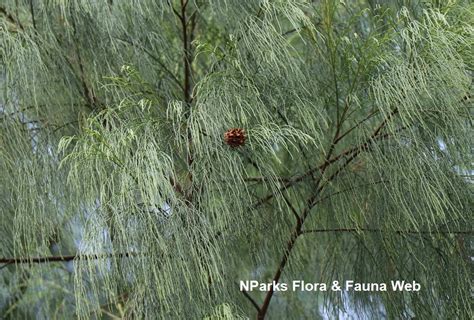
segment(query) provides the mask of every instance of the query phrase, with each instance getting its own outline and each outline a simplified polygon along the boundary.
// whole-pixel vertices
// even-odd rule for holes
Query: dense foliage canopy
[[[0,6],[0,314],[6,318],[68,319],[72,318],[231,319],[237,318],[304,319],[355,315],[359,318],[422,319],[469,319],[472,315],[473,220],[472,85],[474,62],[474,4],[468,0],[340,0],[108,0],[3,0]],[[239,280],[290,283],[294,280],[323,283],[350,280],[366,283],[388,283],[392,280],[416,281],[422,286],[419,292],[307,292],[239,291]],[[227,131],[234,128],[231,145]]]

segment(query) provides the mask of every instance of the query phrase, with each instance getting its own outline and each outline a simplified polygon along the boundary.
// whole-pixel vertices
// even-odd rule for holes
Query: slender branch
[[[16,25],[22,30],[24,30],[24,28],[22,24],[20,22],[17,16],[16,19],[14,16],[7,11],[5,7],[0,6],[0,13],[4,15],[6,17],[7,21],[11,22],[11,23]]]
[[[182,187],[174,178],[170,176],[170,178],[169,179],[171,184],[177,193],[178,193],[182,196],[185,197],[185,194]]]
[[[277,177],[273,178],[261,176],[256,176],[258,177],[247,177],[243,178],[244,181],[251,182],[258,182],[269,181],[275,179],[279,181],[286,182],[288,182],[292,180],[291,178],[287,177]]]
[[[298,217],[295,228],[292,232],[286,248],[277,270],[273,278],[273,283],[278,283],[282,273],[288,261],[290,255],[295,245],[297,240],[301,233],[304,222],[308,215],[310,211],[306,207],[300,216],[299,214]],[[336,146],[337,142],[343,122],[338,120],[336,130],[327,154],[323,163],[319,166],[321,169],[320,171],[321,175],[316,184],[316,194],[318,194],[322,189],[320,185],[325,172],[329,165],[328,161],[329,161]],[[257,315],[257,320],[262,320],[264,319],[274,293],[273,284],[270,289],[267,293],[265,297],[264,301]]]
[[[29,106],[22,109],[18,109],[15,111],[8,113],[6,113],[4,109],[0,112],[1,118],[0,116],[0,120],[4,120],[8,117],[11,117],[17,115],[20,117],[20,115],[21,115],[28,110],[34,109],[38,107],[43,107],[43,105],[40,105],[36,106]]]
[[[293,231],[289,241],[288,242],[282,258],[275,274],[273,278],[274,283],[278,283],[284,268],[289,258],[289,256],[293,248],[300,233],[299,227],[301,227],[300,219],[296,225],[300,226]],[[263,303],[258,312],[257,317],[258,320],[262,320],[264,319],[274,293],[274,289],[272,285],[266,295]]]
[[[316,229],[302,230],[300,234],[315,233],[338,232],[375,232],[384,233],[409,234],[474,234],[474,230],[449,231],[426,231],[404,230],[385,230],[373,228],[336,228],[332,229]]]
[[[389,180],[382,180],[378,181],[364,184],[361,184],[348,188],[335,192],[332,193],[318,200],[317,203],[323,202],[325,200],[332,198],[332,197],[337,195],[342,194],[348,191],[354,190],[361,187],[369,186],[373,186],[378,184],[383,183],[389,182]]]
[[[336,140],[338,141],[342,139],[351,132],[358,127],[363,123],[374,116],[375,114],[379,112],[379,110],[377,109],[372,112],[366,117],[360,121],[352,127],[339,136],[340,137]]]
[[[337,129],[332,143],[327,154],[325,159],[322,164],[321,164],[316,167],[310,169],[304,173],[291,179],[282,186],[278,191],[278,193],[281,193],[294,185],[299,182],[310,176],[312,176],[315,172],[320,171],[324,171],[331,164],[337,161],[346,155],[346,151],[332,158],[330,158],[339,140],[338,139],[341,126],[342,122],[341,122]],[[254,209],[261,205],[265,203],[275,196],[276,193],[273,192],[268,194],[254,203],[250,208]]]
[[[143,45],[132,41],[127,39],[115,38],[117,39],[132,46],[138,45],[140,49],[141,49],[154,61],[159,64],[162,69],[163,70],[170,76],[173,81],[173,82],[177,84],[181,90],[185,90],[184,89],[181,83],[173,72],[154,54],[147,48]]]
[[[182,20],[182,17],[180,13],[170,4],[174,13],[179,19],[180,20]]]
[[[332,159],[315,168],[313,168],[302,174],[293,178],[289,178],[285,184],[281,187],[279,189],[277,193],[273,192],[270,193],[258,200],[250,206],[253,210],[254,209],[267,202],[275,196],[275,194],[281,193],[286,190],[293,186],[297,183],[312,175],[315,172],[322,169],[326,164],[330,164],[336,161],[340,158],[338,156],[336,159]]]
[[[75,53],[77,58],[79,70],[79,77],[80,77],[83,89],[83,95],[86,100],[89,107],[93,109],[97,107],[98,102],[93,90],[87,83],[85,74],[86,74],[80,50],[78,43],[78,39],[76,23],[74,14],[71,11],[71,25],[73,29],[73,33],[74,37],[73,41],[74,43]]]
[[[189,39],[188,34],[188,19],[186,9],[188,2],[187,0],[181,0],[181,14],[176,13],[181,22],[182,28],[183,52],[184,77],[183,93],[185,102],[189,104],[191,101],[191,77],[192,69],[191,71],[192,57],[190,48],[190,44],[193,39]]]
[[[260,309],[260,308],[257,302],[251,297],[247,291],[243,290],[239,290],[250,302],[256,309],[259,313]]]
[[[191,44],[194,36],[194,29],[196,26],[196,21],[194,19],[189,19],[187,12],[187,6],[189,2],[188,0],[180,0],[181,8],[180,15],[172,5],[173,10],[178,17],[181,23],[182,40],[183,50],[183,70],[184,76],[182,88],[184,100],[187,106],[189,112],[188,115],[189,116],[193,99],[192,94],[192,81],[193,69],[192,71],[193,56],[191,48]],[[188,129],[187,138],[188,141],[187,146],[187,153],[186,157],[189,170],[188,176],[190,182],[190,186],[187,199],[191,203],[193,199],[193,175],[191,169],[194,159],[192,148],[192,138],[191,131]],[[191,21],[190,31],[188,29],[188,22]]]
[[[33,27],[36,31],[37,27],[36,25],[35,14],[33,4],[33,0],[29,0],[30,12],[32,20]]]
[[[382,135],[378,135],[381,131],[386,125],[394,115],[398,113],[398,109],[394,108],[387,118],[384,119],[369,138],[367,138],[366,142],[359,146],[354,151],[349,158],[347,158],[343,165],[336,170],[317,191],[308,201],[309,205],[305,214],[306,217],[311,210],[318,202],[316,200],[319,195],[321,190],[328,184],[333,180],[362,152],[368,150],[376,139],[377,138],[385,138],[391,135],[387,133]]]
[[[295,227],[291,234],[290,239],[284,252],[277,270],[273,278],[273,283],[278,283],[282,273],[288,261],[290,255],[298,238],[302,233],[302,228],[305,221],[311,212],[312,208],[318,203],[316,200],[324,188],[354,159],[363,151],[363,149],[359,149],[352,154],[338,170],[334,173],[321,185],[324,174],[329,165],[328,162],[337,143],[341,127],[342,127],[343,121],[339,121],[336,130],[333,140],[326,157],[326,161],[321,166],[321,177],[317,182],[315,194],[307,200],[307,205],[300,216],[301,217],[297,222]],[[274,293],[273,286],[270,289],[266,294],[265,299],[257,315],[257,320],[263,320],[265,317],[272,298]],[[367,139],[366,144],[370,145],[390,120],[398,111],[398,109],[394,108],[387,118],[384,119],[371,136]],[[343,111],[343,115],[346,111],[346,110]]]
[[[289,200],[284,193],[282,195],[285,201],[291,210],[297,221],[299,221],[301,218],[298,213],[296,209],[295,209],[293,205]]]
[[[75,64],[73,61],[64,51],[60,50],[56,50],[56,53],[62,57],[69,67],[77,82],[75,84],[79,93],[79,94],[83,96],[85,100],[85,106],[91,109],[93,108],[90,104],[90,102],[87,94],[83,93],[88,89],[83,77],[76,69]],[[57,42],[60,46],[63,46],[62,40],[55,34],[53,33],[54,36]],[[74,24],[74,22],[72,18],[70,23]],[[58,63],[57,65],[59,69],[61,67]],[[77,43],[75,46],[76,46],[77,49]]]
[[[282,36],[286,36],[293,33],[298,32],[307,28],[306,26],[302,26],[300,27],[291,29],[283,33],[282,32]]]
[[[279,192],[282,192],[291,187],[295,184],[301,181],[307,177],[313,175],[317,171],[324,172],[329,165],[337,161],[346,155],[350,151],[345,151],[335,157],[331,158],[331,156],[336,146],[340,140],[340,131],[342,127],[343,121],[337,123],[336,131],[330,147],[325,159],[323,163],[316,167],[309,170],[301,175],[294,178],[287,182],[284,186],[279,189]],[[275,193],[269,193],[268,195],[262,198],[253,204],[250,208],[255,208],[266,202],[274,197]],[[344,113],[348,110],[345,108]]]
[[[324,162],[318,166],[313,168],[298,176],[291,178],[278,190],[280,193],[284,191],[313,174],[314,172],[319,171],[331,164],[347,156],[349,156],[356,152],[357,156],[360,152],[365,151],[369,148],[371,144],[378,140],[383,139],[390,137],[390,132],[382,135],[378,135],[379,131],[385,126],[385,122],[395,114],[398,112],[395,109],[389,116],[389,117],[382,122],[377,128],[373,135],[365,142],[357,146],[343,151],[337,155]],[[255,202],[250,208],[254,209],[272,199],[275,195],[275,193],[270,193]],[[341,140],[339,135],[335,140],[335,142],[332,149],[334,149],[335,145]],[[403,127],[398,130],[399,131],[406,129],[406,127]]]
[[[0,258],[0,264],[33,264],[55,262],[65,262],[70,261],[102,259],[107,258],[116,257],[120,258],[127,257],[133,257],[138,255],[138,253],[130,252],[123,253],[118,253],[116,254],[112,253],[100,254],[80,255],[78,254],[74,255],[56,256],[34,257],[5,258]]]

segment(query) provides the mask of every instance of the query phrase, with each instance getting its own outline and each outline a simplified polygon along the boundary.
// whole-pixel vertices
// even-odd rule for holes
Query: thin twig
[[[102,259],[107,258],[116,257],[120,258],[127,257],[133,257],[138,255],[138,253],[130,252],[122,253],[113,254],[115,253],[98,254],[82,255],[78,254],[74,255],[56,256],[34,257],[5,258],[0,258],[0,264],[33,264],[55,262],[65,262],[70,261]]]
[[[313,168],[302,174],[289,179],[278,191],[280,193],[295,185],[297,183],[303,180],[311,175],[316,172],[321,170],[331,164],[347,156],[351,156],[355,151],[358,155],[360,152],[368,150],[371,144],[378,140],[383,139],[390,137],[390,133],[385,133],[387,134],[373,136],[365,142],[357,146],[343,151],[337,155],[324,162],[318,166]],[[272,192],[261,198],[250,207],[254,209],[268,201],[276,195]],[[334,146],[340,141],[339,136],[335,141]],[[406,127],[402,127],[396,131],[400,131],[406,129]],[[381,129],[379,125],[376,130],[377,134]]]
[[[319,203],[332,197],[337,195],[342,194],[348,191],[354,190],[354,189],[366,186],[372,186],[381,183],[385,183],[390,181],[388,180],[382,180],[378,181],[364,184],[361,184],[348,188],[332,193],[318,200],[317,203]]]
[[[439,230],[431,231],[426,231],[404,230],[385,230],[373,228],[335,228],[333,229],[316,229],[302,230],[299,234],[315,233],[338,232],[377,232],[384,233],[409,234],[474,234],[474,230],[449,231],[443,231]]]
[[[283,192],[282,194],[283,198],[291,210],[297,221],[299,221],[301,218],[298,213],[297,211],[289,200]]]
[[[136,42],[131,41],[131,40],[119,38],[115,38],[117,39],[132,46],[138,45],[140,49],[141,49],[154,61],[159,64],[162,69],[163,70],[170,76],[173,81],[174,82],[178,85],[181,90],[185,90],[184,89],[181,83],[174,73],[170,70],[169,69],[162,61],[147,48],[143,45]]]
[[[93,89],[88,84],[86,80],[84,64],[82,58],[79,45],[78,44],[79,36],[78,38],[76,23],[74,14],[71,11],[71,24],[73,29],[73,33],[74,39],[73,38],[75,53],[77,58],[79,70],[79,77],[81,81],[83,89],[83,95],[86,100],[88,105],[91,109],[95,109],[97,106],[97,99],[95,96]]]
[[[183,90],[184,98],[185,102],[189,104],[191,101],[191,75],[192,71],[191,68],[192,58],[190,46],[192,39],[188,39],[188,29],[187,25],[188,21],[188,18],[186,14],[186,7],[189,1],[181,0],[181,13],[180,18],[182,26],[183,53],[184,75],[184,81]]]
[[[29,0],[30,10],[30,12],[32,20],[33,27],[36,31],[37,27],[36,25],[35,14],[33,4],[33,0]]]
[[[360,121],[352,127],[339,136],[339,137],[337,140],[337,142],[342,139],[351,132],[364,122],[371,118],[372,117],[377,113],[380,111],[377,108],[376,110],[372,112],[366,117]]]
[[[296,243],[296,241],[301,234],[303,225],[311,212],[313,207],[318,203],[317,198],[325,187],[354,159],[363,151],[359,149],[352,154],[338,170],[334,173],[321,185],[324,174],[329,165],[327,162],[336,146],[340,131],[343,121],[338,121],[336,131],[333,140],[326,157],[326,161],[321,166],[321,177],[318,181],[316,187],[316,192],[307,201],[307,205],[301,214],[301,218],[297,222],[291,234],[278,267],[273,277],[272,283],[278,283],[282,273],[288,261],[290,255]],[[263,303],[257,315],[257,320],[264,320],[274,293],[273,284],[266,295]],[[387,118],[384,119],[371,136],[367,139],[366,143],[368,144],[372,143],[393,116],[398,112],[396,107],[394,108]],[[347,111],[343,110],[343,115]]]
[[[19,17],[15,17],[7,11],[5,7],[0,6],[0,13],[1,13],[6,17],[7,21],[11,22],[11,23],[16,25],[22,30],[24,30],[24,28],[22,24],[20,22],[18,18]]]
[[[284,182],[288,182],[292,180],[290,177],[270,177],[259,176],[255,177],[247,177],[243,178],[244,181],[251,182],[261,182],[275,180]]]
[[[260,308],[257,302],[249,295],[247,291],[243,290],[239,290],[250,302],[256,309],[259,313],[260,309]]]
[[[310,203],[308,200],[308,205],[298,217],[295,227],[291,234],[277,270],[273,276],[272,283],[278,283],[282,273],[288,261],[290,255],[302,230],[303,225],[310,211],[309,207]],[[333,139],[325,158],[324,162],[319,166],[320,170],[320,177],[316,183],[316,194],[320,193],[321,189],[320,185],[325,172],[330,165],[328,162],[331,157],[333,152],[335,149],[342,125],[344,121],[337,121],[337,125]],[[266,295],[263,303],[257,315],[257,320],[264,320],[274,293],[273,284]]]

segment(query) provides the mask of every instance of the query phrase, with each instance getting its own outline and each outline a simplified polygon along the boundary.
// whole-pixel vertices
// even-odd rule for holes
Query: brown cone
[[[234,148],[241,146],[245,144],[246,138],[245,130],[241,128],[234,128],[227,130],[224,134],[224,139],[225,143]]]

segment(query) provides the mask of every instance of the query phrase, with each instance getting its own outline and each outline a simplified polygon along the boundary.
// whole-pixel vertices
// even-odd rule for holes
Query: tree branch
[[[290,239],[284,252],[277,270],[273,278],[273,283],[278,283],[282,273],[288,261],[290,255],[298,238],[302,233],[302,228],[305,221],[309,215],[313,207],[318,203],[316,200],[325,186],[339,174],[351,161],[357,157],[357,155],[364,149],[359,149],[352,154],[352,156],[346,160],[344,164],[321,185],[324,174],[329,165],[328,162],[337,143],[342,125],[343,121],[339,121],[337,126],[333,141],[326,156],[326,160],[320,165],[321,169],[321,175],[316,185],[316,193],[307,200],[307,205],[300,216],[300,218],[297,222],[295,227],[291,234]],[[257,320],[262,320],[264,319],[274,293],[273,286],[270,289],[266,294],[265,299],[257,315]],[[366,144],[370,144],[374,139],[390,120],[398,111],[395,107],[386,119],[384,119],[371,136],[367,139]],[[343,115],[346,111],[346,108],[343,112]]]
[[[335,192],[332,193],[318,200],[317,203],[319,203],[332,197],[355,189],[358,188],[367,186],[371,186],[376,185],[382,183],[389,182],[389,180],[379,180],[381,181],[377,181],[369,183],[357,185],[352,187],[348,188]]]
[[[291,210],[297,221],[301,219],[297,211],[289,200],[285,195],[286,194],[282,194],[283,197],[285,201]]]
[[[101,254],[81,255],[77,254],[76,255],[56,256],[34,257],[5,258],[0,258],[0,264],[34,264],[54,262],[64,262],[76,260],[88,260],[101,259],[115,257],[121,258],[126,257],[133,257],[138,255],[138,253],[130,252],[123,253],[119,253],[115,254],[111,253]]]
[[[316,167],[312,168],[306,172],[298,176],[291,178],[287,178],[287,182],[277,191],[283,192],[297,183],[303,180],[307,177],[313,174],[314,172],[322,170],[322,169],[346,156],[352,155],[355,151],[358,154],[363,151],[367,150],[372,143],[377,140],[387,138],[391,134],[387,133],[382,135],[373,136],[363,143],[353,148],[347,149]],[[254,209],[259,206],[268,201],[275,196],[275,193],[270,193],[254,203],[250,208]],[[376,129],[377,133],[381,130],[380,126]],[[400,131],[407,128],[403,127],[398,130]],[[336,143],[342,139],[338,138],[337,137]]]
[[[73,29],[73,34],[74,38],[73,40],[74,44],[75,52],[77,58],[79,70],[79,77],[81,81],[83,89],[83,95],[87,102],[87,103],[91,109],[95,109],[98,105],[98,101],[94,93],[94,90],[88,84],[86,80],[84,64],[82,58],[79,45],[78,44],[79,37],[78,37],[76,24],[75,17],[73,12],[71,12],[71,25]]]
[[[315,233],[338,232],[372,232],[387,233],[385,232],[400,234],[474,234],[474,230],[449,231],[427,231],[405,230],[385,230],[373,228],[335,228],[333,229],[316,229],[302,230],[300,234]]]
[[[377,108],[376,110],[372,112],[366,117],[360,121],[352,127],[346,131],[338,137],[337,142],[342,139],[351,132],[358,127],[364,122],[371,118],[377,113],[380,111]]]
[[[292,232],[286,248],[277,270],[273,278],[273,283],[278,283],[282,273],[285,267],[296,242],[301,233],[304,222],[308,215],[310,211],[306,207],[300,216],[299,214],[298,217],[295,228]],[[317,190],[316,192],[318,195],[321,189],[320,184],[325,172],[329,165],[328,161],[331,157],[336,145],[342,125],[343,121],[338,121],[337,124],[336,130],[327,154],[323,163],[319,166],[321,169],[321,176],[318,180],[315,187]],[[267,293],[265,297],[264,301],[257,315],[257,319],[260,320],[264,319],[274,293],[273,284],[270,289]]]
[[[258,182],[269,181],[273,179],[271,178],[262,176],[259,176],[255,177],[247,177],[243,178],[244,181],[251,182]],[[283,177],[275,177],[276,180],[284,182],[288,182],[292,180],[291,178]]]
[[[256,309],[259,313],[260,309],[260,308],[257,302],[244,290],[239,290],[250,302]]]
[[[282,258],[275,274],[273,278],[274,283],[278,283],[284,268],[289,258],[289,256],[293,248],[300,233],[299,227],[301,228],[301,220],[299,220],[297,224],[299,226],[293,231],[289,241],[288,242]],[[264,319],[272,298],[274,293],[273,285],[271,285],[270,289],[267,293],[264,301],[258,312],[257,317],[258,320],[262,320]]]
[[[188,34],[188,19],[186,9],[188,2],[187,0],[181,0],[181,14],[176,13],[181,22],[182,28],[183,52],[184,79],[183,92],[185,102],[189,104],[191,101],[191,79],[192,69],[191,71],[192,57],[190,47],[192,39],[189,39]]]
[[[36,31],[37,27],[36,25],[35,14],[33,5],[33,1],[31,0],[29,0],[30,12],[32,20],[33,27]]]
[[[170,76],[174,83],[176,83],[181,90],[185,90],[184,89],[181,83],[173,72],[155,55],[147,48],[143,45],[132,41],[127,39],[115,38],[117,39],[132,46],[138,45],[140,49],[141,49],[154,61],[159,64],[162,69],[163,70]]]
[[[16,18],[11,14],[2,6],[0,6],[0,13],[2,13],[10,23],[17,25],[21,30],[24,30],[23,24],[22,26],[17,16]]]

